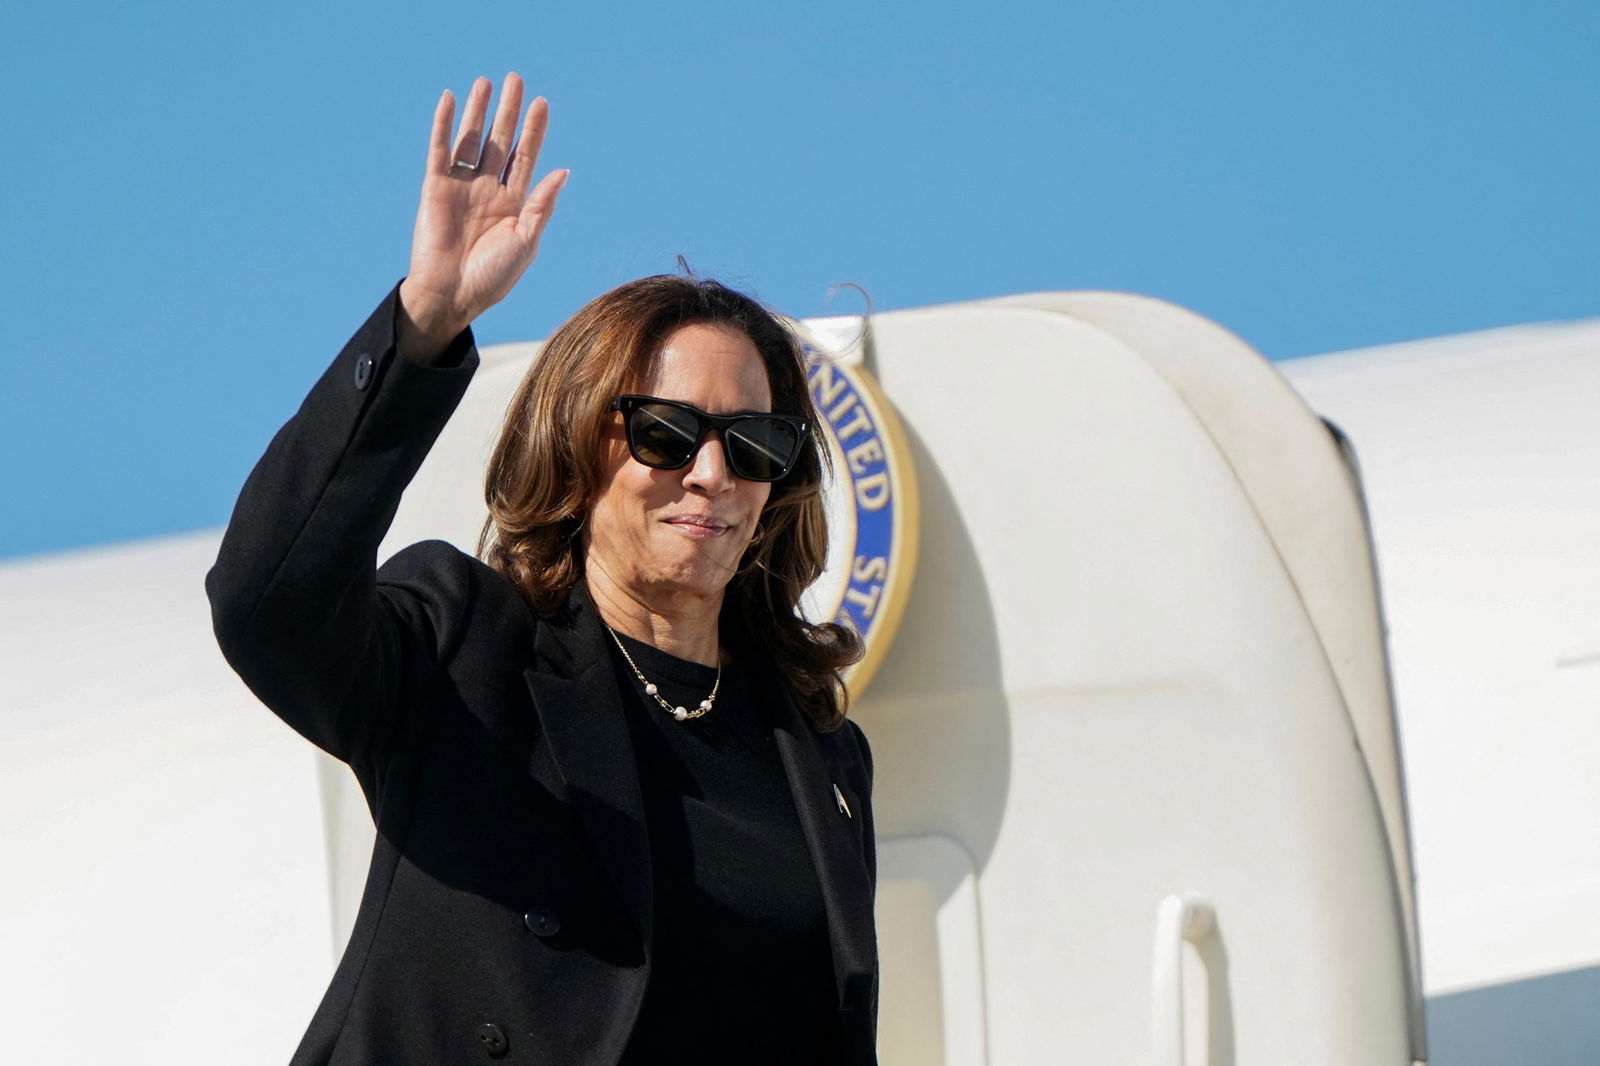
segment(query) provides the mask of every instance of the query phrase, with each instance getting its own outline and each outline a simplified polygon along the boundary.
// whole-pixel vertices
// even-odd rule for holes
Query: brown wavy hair
[[[774,484],[760,521],[764,533],[752,543],[725,591],[721,619],[724,639],[773,659],[798,707],[817,731],[829,731],[842,725],[848,704],[841,671],[861,656],[861,640],[854,630],[832,622],[814,624],[802,618],[797,609],[802,592],[822,574],[829,538],[821,490],[828,453],[809,393],[800,344],[784,322],[752,298],[713,280],[660,274],[624,284],[591,301],[557,329],[534,360],[512,400],[487,468],[485,490],[489,513],[477,545],[480,558],[510,579],[537,612],[548,613],[560,607],[583,576],[583,551],[578,532],[601,481],[605,450],[601,437],[612,416],[608,406],[629,381],[641,380],[675,328],[694,323],[736,329],[750,338],[765,365],[775,411],[803,416],[811,427],[809,443],[786,478]]]

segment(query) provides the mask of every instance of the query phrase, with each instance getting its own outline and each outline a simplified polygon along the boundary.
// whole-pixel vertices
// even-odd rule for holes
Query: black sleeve
[[[444,599],[468,579],[465,565],[451,566],[446,545],[407,549],[385,568],[385,581],[378,581],[375,556],[406,487],[461,398],[479,362],[470,329],[454,339],[443,367],[424,367],[399,355],[396,345],[397,285],[351,338],[259,460],[241,492],[206,585],[218,643],[228,661],[260,699],[309,740],[346,762],[366,758],[374,741],[384,735],[420,671],[434,670],[451,637]]]

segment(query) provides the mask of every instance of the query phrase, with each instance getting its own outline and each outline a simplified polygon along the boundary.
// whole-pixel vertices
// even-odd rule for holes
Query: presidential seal
[[[916,562],[918,535],[918,496],[908,441],[890,405],[858,355],[842,354],[821,323],[811,328],[798,324],[811,397],[821,418],[831,457],[832,474],[824,483],[830,534],[829,555],[825,572],[803,597],[801,608],[806,617],[816,621],[832,619],[862,634],[866,654],[844,677],[852,698],[861,696],[892,643],[910,593]]]

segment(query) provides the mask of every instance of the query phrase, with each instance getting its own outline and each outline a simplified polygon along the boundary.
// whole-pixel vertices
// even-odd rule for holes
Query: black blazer
[[[464,391],[478,361],[469,330],[453,346],[457,365],[431,369],[397,356],[394,330],[397,292],[392,290],[327,370],[249,476],[206,582],[219,644],[230,663],[262,701],[305,737],[352,766],[378,828],[374,853],[352,938],[293,1063],[453,1064],[484,1059],[566,1066],[615,1063],[631,1035],[649,978],[653,922],[673,920],[653,913],[649,840],[631,743],[602,625],[581,591],[553,616],[537,615],[501,574],[441,541],[412,545],[375,570],[376,552],[406,486]],[[848,1063],[874,1063],[878,975],[873,913],[875,874],[869,745],[854,722],[826,735],[808,727],[775,672],[764,671],[775,737],[825,899]],[[686,1049],[685,1061],[717,1061],[717,1048]]]

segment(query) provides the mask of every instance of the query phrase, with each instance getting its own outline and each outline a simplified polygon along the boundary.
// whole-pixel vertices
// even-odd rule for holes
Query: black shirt
[[[613,644],[613,659],[637,759],[651,848],[654,894],[651,975],[641,1014],[622,1061],[626,1064],[666,1062],[792,1064],[828,1063],[838,1058],[838,1011],[824,902],[772,732],[772,720],[749,673],[738,660],[725,665],[714,708],[702,718],[677,721],[649,696]],[[694,709],[712,690],[717,670],[669,655],[646,644],[621,637],[637,666],[671,704]]]

